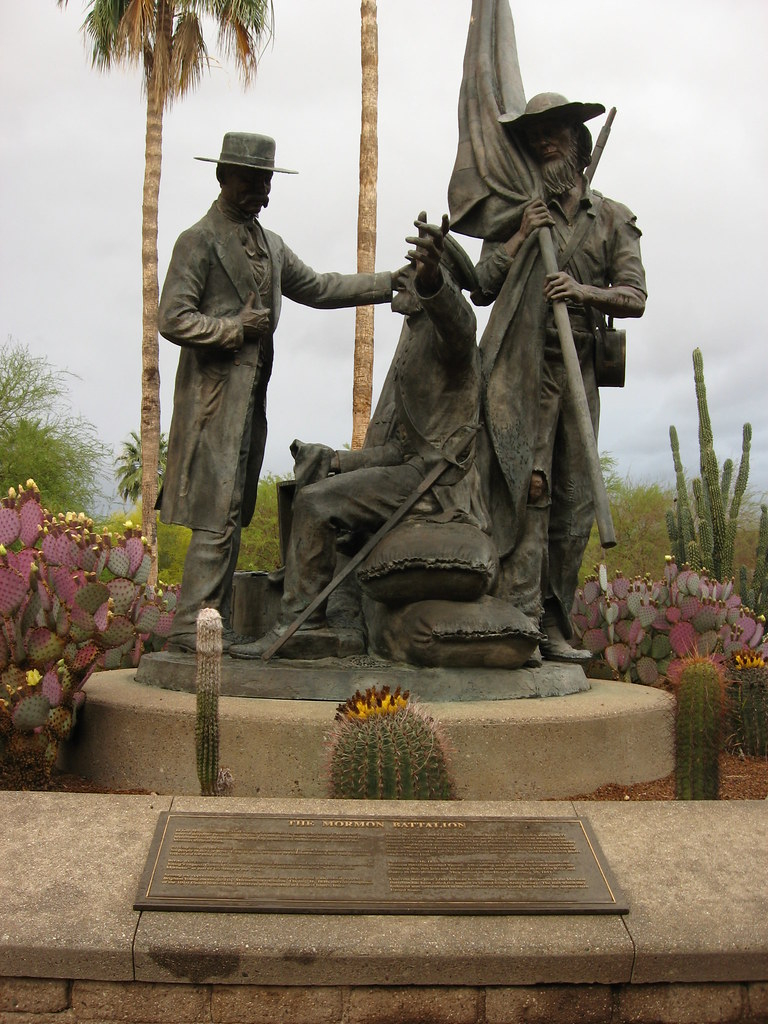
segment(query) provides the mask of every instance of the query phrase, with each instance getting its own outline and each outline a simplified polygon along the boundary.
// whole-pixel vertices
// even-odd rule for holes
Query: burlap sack
[[[493,540],[472,524],[456,522],[440,523],[414,520],[402,523],[383,538],[357,571],[362,591],[375,600],[394,606],[436,598],[468,602],[473,601],[487,593],[495,580],[498,570],[498,560]]]
[[[519,610],[501,599],[485,596],[473,602],[435,600],[423,601],[393,609],[365,598],[364,609],[369,638],[369,648],[373,653],[391,660],[432,667],[480,667],[514,669],[522,666],[532,654],[541,638],[538,628]]]

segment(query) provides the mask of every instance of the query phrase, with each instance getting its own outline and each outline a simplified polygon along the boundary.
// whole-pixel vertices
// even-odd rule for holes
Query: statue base
[[[581,666],[547,662],[540,668],[499,669],[479,668],[427,668],[391,662],[365,655],[307,661],[278,659],[265,663],[259,660],[243,661],[224,656],[221,661],[221,695],[227,696],[276,699],[346,701],[357,690],[388,685],[393,691],[397,686],[429,702],[479,701],[562,696],[588,691],[591,685]],[[136,682],[149,686],[191,693],[195,692],[195,654],[161,652],[143,656],[136,672]]]

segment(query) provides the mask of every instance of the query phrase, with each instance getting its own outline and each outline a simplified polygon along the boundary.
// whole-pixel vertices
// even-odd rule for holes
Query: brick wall
[[[0,978],[0,1024],[465,1024],[726,1024],[768,1024],[768,983],[657,984],[649,985],[565,985],[480,988],[466,987],[277,987],[73,981],[50,979]]]

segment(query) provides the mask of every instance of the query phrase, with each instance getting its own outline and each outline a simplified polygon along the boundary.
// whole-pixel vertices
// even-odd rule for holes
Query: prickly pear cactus
[[[679,672],[675,675],[677,703],[676,716],[676,797],[681,800],[701,799],[714,800],[719,796],[719,756],[723,741],[723,725],[726,702],[723,667],[714,658],[693,656],[684,662]]]
[[[680,570],[672,559],[667,558],[663,580],[653,581],[648,576],[630,581],[618,573],[612,581],[599,574],[589,577],[576,595],[572,616],[575,632],[583,647],[606,661],[618,676],[647,685],[653,685],[675,668],[676,662],[692,654],[705,655],[721,652],[727,655],[746,647],[758,653],[768,653],[764,634],[765,620],[743,605],[732,580],[720,583],[685,564]]]
[[[728,698],[728,729],[727,746],[748,756],[768,757],[768,666],[762,656],[752,651],[746,650],[733,654],[728,665],[727,694]]]
[[[329,738],[329,788],[332,797],[358,799],[456,799],[455,786],[448,766],[447,743],[437,723],[399,687],[392,694],[388,686],[381,689],[370,688],[363,695],[358,691],[350,700],[338,707],[335,723]]]
[[[49,772],[55,762],[59,742],[70,736],[85,698],[82,688],[92,671],[135,666],[144,650],[159,647],[170,631],[176,597],[145,587],[149,565],[148,544],[129,523],[123,536],[94,534],[92,521],[81,513],[53,514],[42,506],[37,486],[30,480],[0,500],[0,770],[6,771],[15,751],[27,764],[41,743],[12,743],[12,734],[39,735],[46,741],[39,752]]]

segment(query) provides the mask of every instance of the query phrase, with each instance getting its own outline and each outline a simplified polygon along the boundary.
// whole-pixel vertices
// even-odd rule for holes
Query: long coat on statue
[[[160,502],[161,520],[195,529],[219,531],[224,528],[232,503],[239,457],[247,458],[241,509],[243,527],[252,519],[267,433],[266,393],[273,363],[273,335],[278,323],[283,295],[302,304],[324,309],[390,301],[392,274],[319,274],[302,262],[278,236],[255,222],[251,230],[260,248],[266,251],[270,279],[262,289],[262,302],[271,309],[269,333],[256,341],[247,340],[237,352],[220,348],[222,343],[242,337],[242,327],[237,317],[251,294],[259,295],[259,286],[247,253],[246,227],[226,217],[217,200],[203,218],[180,236],[174,249],[159,308],[159,330],[166,339],[182,347],[176,378],[167,467]],[[252,400],[253,405],[249,438],[243,437]]]

